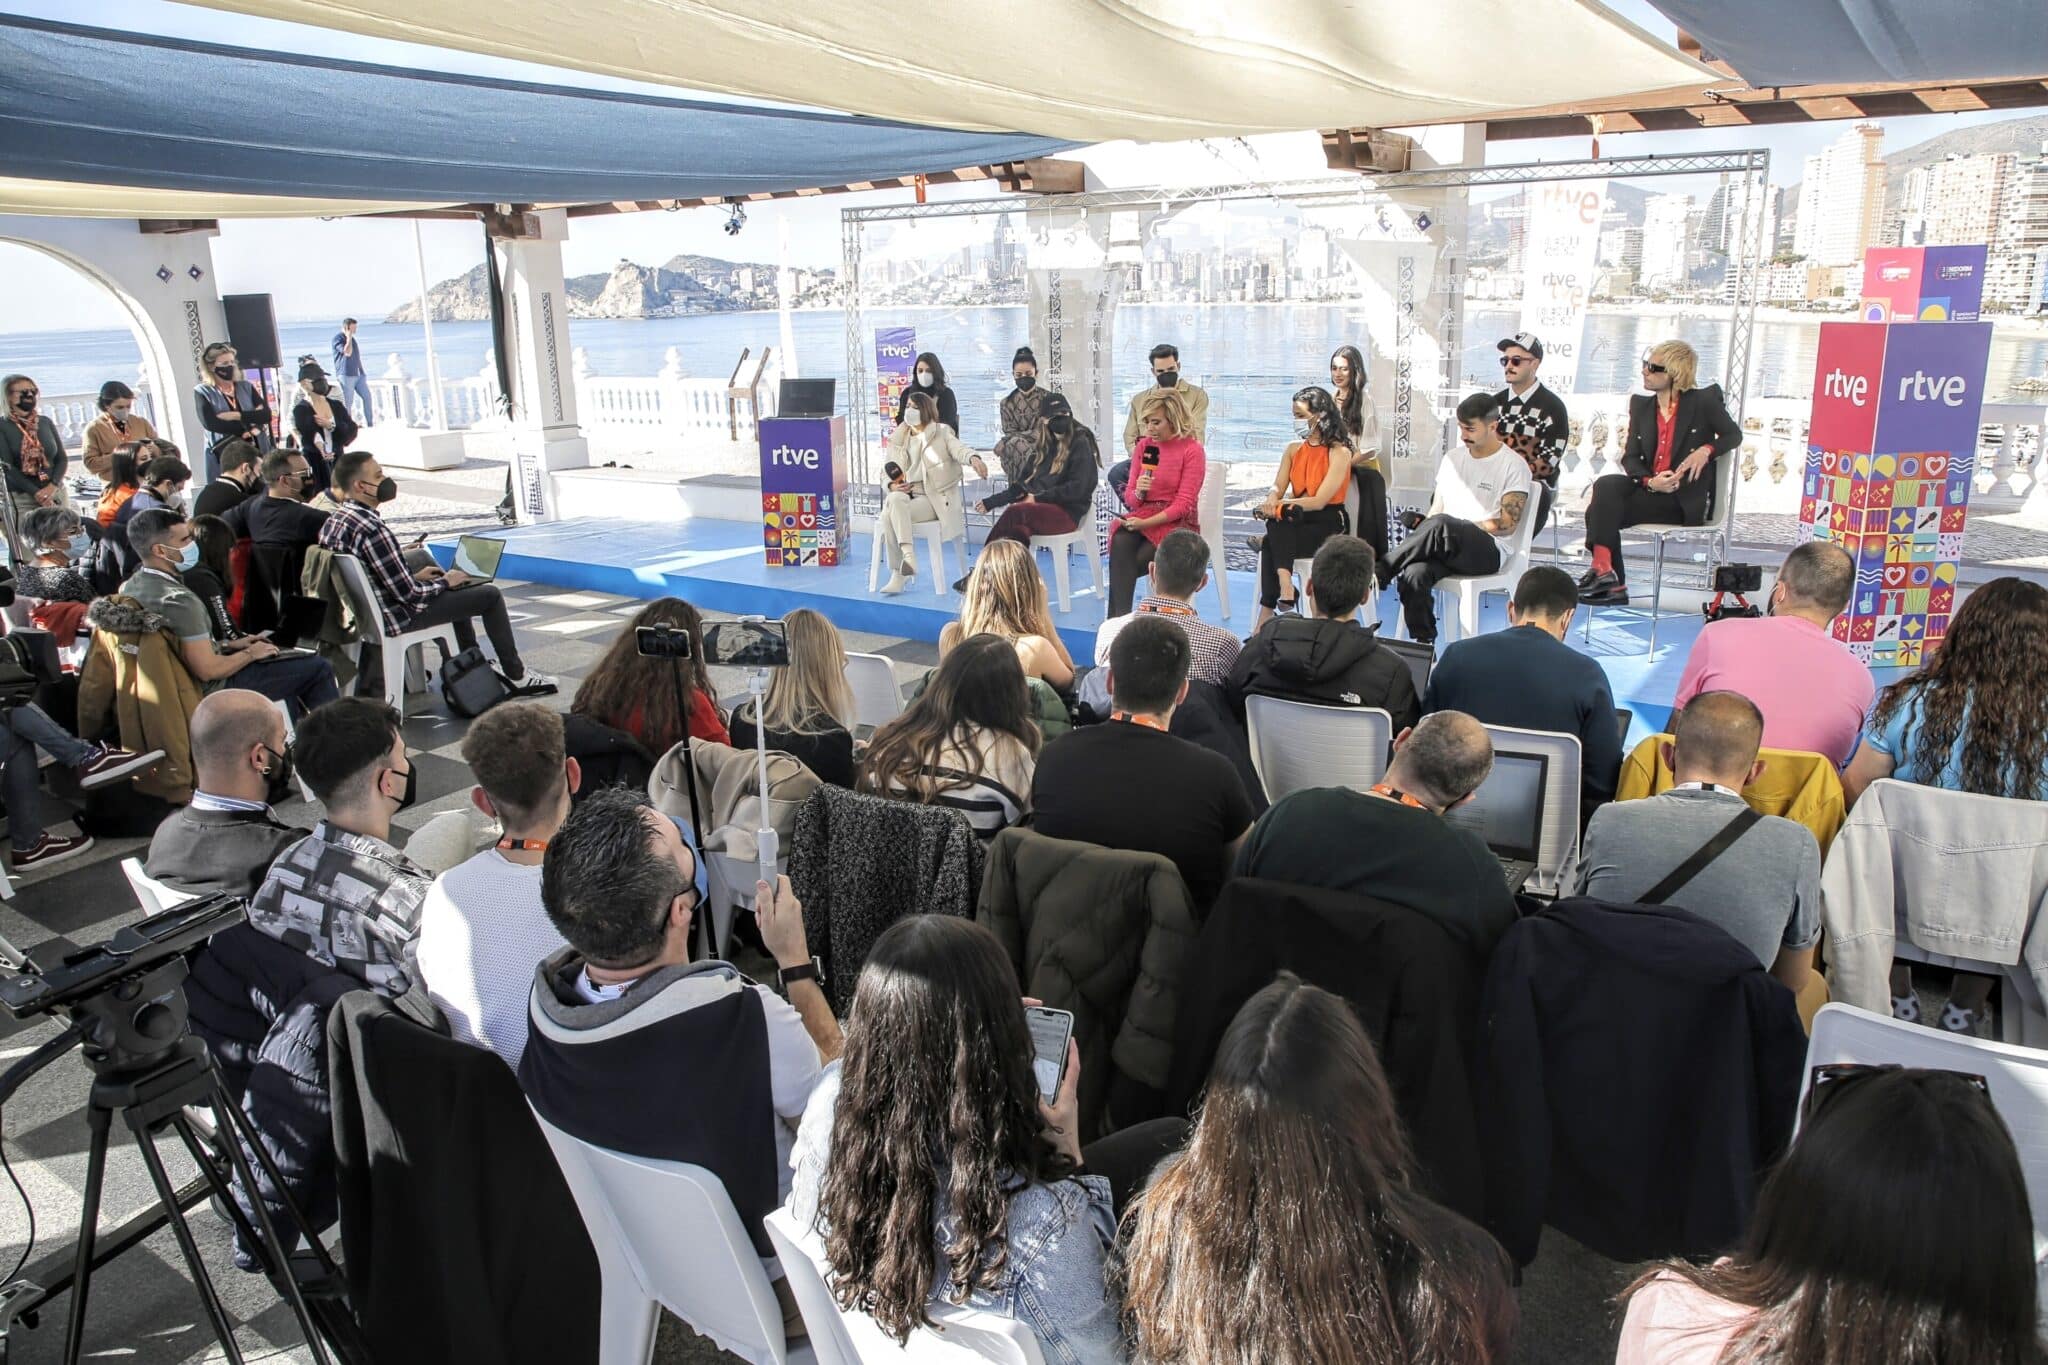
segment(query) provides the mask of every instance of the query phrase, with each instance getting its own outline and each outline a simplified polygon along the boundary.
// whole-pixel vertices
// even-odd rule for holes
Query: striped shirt
[[[959,747],[950,745],[920,771],[942,784],[926,804],[959,812],[985,843],[1006,828],[1021,822],[1028,815],[1035,759],[1012,737],[983,730],[974,736],[981,752],[980,775],[975,777],[973,759]],[[907,790],[899,783],[891,782],[891,794],[908,796]]]

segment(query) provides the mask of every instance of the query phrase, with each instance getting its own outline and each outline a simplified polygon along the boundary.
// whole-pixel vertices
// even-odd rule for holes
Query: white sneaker
[[[514,694],[518,696],[536,696],[553,694],[559,691],[558,681],[550,675],[529,671],[520,678],[513,681]]]

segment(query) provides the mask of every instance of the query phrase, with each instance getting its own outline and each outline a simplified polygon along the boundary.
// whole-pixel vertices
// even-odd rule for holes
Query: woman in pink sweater
[[[1176,529],[1199,531],[1198,504],[1206,472],[1206,452],[1194,437],[1182,398],[1170,388],[1156,388],[1143,392],[1136,401],[1140,435],[1131,453],[1130,473],[1120,492],[1127,513],[1112,522],[1109,543],[1109,616],[1129,614],[1138,578],[1149,568],[1157,544]]]

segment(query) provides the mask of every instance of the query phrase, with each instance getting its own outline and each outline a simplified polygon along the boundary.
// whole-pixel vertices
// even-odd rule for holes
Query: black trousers
[[[1441,514],[1425,518],[1386,559],[1381,581],[1392,580],[1398,590],[1410,636],[1418,641],[1435,641],[1437,625],[1433,596],[1434,588],[1444,577],[1486,574],[1499,569],[1501,552],[1493,537],[1471,522]]]
[[[1156,549],[1154,543],[1139,532],[1119,528],[1111,539],[1109,547],[1109,602],[1108,615],[1112,617],[1128,614],[1132,608],[1137,581],[1150,568]]]
[[[1626,571],[1621,550],[1621,533],[1624,528],[1648,522],[1683,523],[1684,517],[1677,494],[1653,492],[1643,488],[1631,476],[1617,474],[1603,476],[1594,482],[1586,515],[1586,544],[1590,550],[1605,546],[1611,556],[1614,572],[1625,581]]]
[[[462,587],[444,590],[411,618],[410,627],[447,624],[453,626],[460,646],[467,648],[477,643],[473,620],[480,616],[501,670],[514,681],[524,677],[525,670],[519,655],[512,625],[499,589],[493,584],[469,584]]]
[[[1280,585],[1295,560],[1312,557],[1325,541],[1334,535],[1349,532],[1348,516],[1341,505],[1299,513],[1292,519],[1267,522],[1260,556],[1260,603],[1270,610],[1280,601]],[[1212,571],[1221,572],[1222,566],[1212,566]]]
[[[1384,561],[1388,553],[1388,507],[1385,481],[1379,471],[1356,467],[1353,472],[1359,491],[1357,526],[1352,530],[1372,548],[1376,563]]]
[[[1555,484],[1537,479],[1535,486],[1536,499],[1535,522],[1531,532],[1532,536],[1539,534],[1546,525],[1556,499],[1557,491]]]

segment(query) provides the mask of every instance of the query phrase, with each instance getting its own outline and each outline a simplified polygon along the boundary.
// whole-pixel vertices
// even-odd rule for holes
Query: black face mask
[[[1157,373],[1155,377],[1158,385],[1164,388],[1171,388],[1176,386],[1179,378],[1178,370],[1171,370]]]
[[[38,396],[33,390],[21,394],[16,403],[16,408],[25,413],[33,412],[37,406]]]
[[[1019,391],[1029,392],[1035,385],[1036,379],[1035,375],[1026,374],[1017,376],[1015,382]]]
[[[1071,416],[1055,416],[1048,419],[1049,430],[1055,435],[1064,436],[1070,432],[1073,424]]]
[[[324,396],[329,392],[329,383],[324,379],[317,379],[309,382],[309,389],[313,394]]]
[[[212,372],[216,378],[224,381],[233,379],[235,372],[235,367],[230,365],[215,366]]]
[[[265,750],[276,758],[275,764],[264,772],[266,783],[266,803],[274,806],[280,804],[289,799],[293,791],[294,759],[289,745],[282,751],[271,749],[266,745]]]
[[[411,807],[416,799],[417,773],[417,766],[410,763],[404,775],[405,783],[403,794],[397,798],[386,798],[396,800],[398,809],[402,810]]]
[[[398,496],[397,486],[394,479],[388,475],[381,479],[376,488],[377,501],[381,504],[389,503]]]

